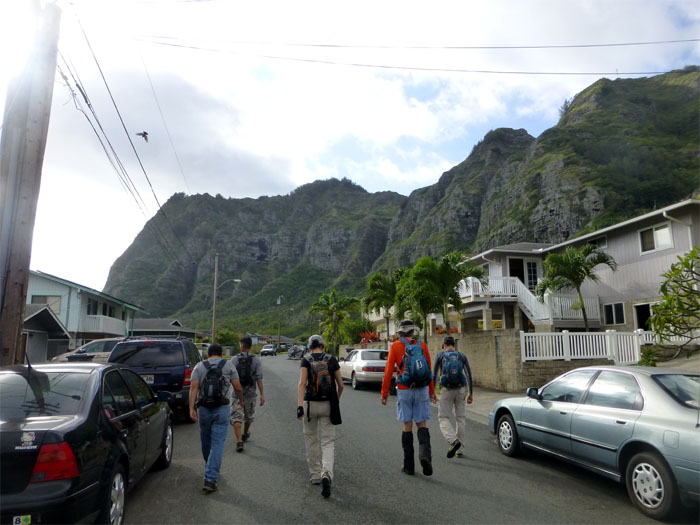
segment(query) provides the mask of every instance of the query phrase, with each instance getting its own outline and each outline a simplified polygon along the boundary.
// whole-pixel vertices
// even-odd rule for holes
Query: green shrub
[[[641,358],[638,363],[639,366],[647,366],[656,367],[656,363],[658,359],[658,352],[655,347],[651,346],[644,346],[641,351]]]

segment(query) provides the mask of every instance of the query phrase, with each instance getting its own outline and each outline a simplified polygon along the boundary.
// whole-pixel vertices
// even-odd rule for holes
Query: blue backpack
[[[443,372],[440,380],[440,384],[442,387],[453,388],[458,388],[466,385],[467,380],[462,359],[460,357],[460,353],[456,351],[450,351],[443,354],[443,364],[442,368]]]
[[[423,351],[420,340],[409,342],[405,338],[401,338],[401,342],[405,344],[405,353],[402,361],[401,372],[397,379],[398,384],[410,387],[423,387],[429,385],[432,379],[432,372]]]

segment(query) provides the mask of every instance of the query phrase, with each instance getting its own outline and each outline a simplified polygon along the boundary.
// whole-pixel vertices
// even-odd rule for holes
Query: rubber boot
[[[415,470],[414,455],[413,433],[411,431],[407,432],[403,431],[401,440],[404,454],[404,459],[402,471],[403,472],[410,475],[413,475]]]
[[[426,426],[422,428],[418,428],[417,432],[419,445],[419,460],[423,469],[423,474],[427,476],[431,476],[433,472],[432,465],[432,460],[430,439],[429,430]]]

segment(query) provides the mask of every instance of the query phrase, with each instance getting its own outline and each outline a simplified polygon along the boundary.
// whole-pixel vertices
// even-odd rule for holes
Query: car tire
[[[109,479],[109,485],[104,488],[100,511],[96,523],[102,524],[119,525],[123,524],[127,485],[127,481],[124,468],[121,463],[117,463]]]
[[[665,462],[654,452],[643,452],[635,455],[627,465],[625,476],[626,485],[629,497],[634,505],[646,516],[658,520],[665,520],[671,517],[679,506],[678,492],[674,477]]]
[[[357,380],[356,376],[357,375],[353,372],[351,376],[351,384],[353,389],[356,390],[360,390],[361,388],[361,383]]]
[[[511,457],[517,456],[520,452],[520,444],[516,426],[510,414],[505,414],[499,418],[496,428],[496,433],[498,445],[501,452],[505,455]]]
[[[174,440],[174,435],[171,421],[169,419],[166,424],[165,432],[163,438],[161,448],[161,453],[153,466],[153,470],[163,470],[169,467],[172,460]]]

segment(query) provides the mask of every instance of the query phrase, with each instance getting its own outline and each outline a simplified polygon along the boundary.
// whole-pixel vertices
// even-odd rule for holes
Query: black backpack
[[[324,353],[320,360],[316,360],[310,356],[307,359],[310,365],[309,369],[308,386],[311,395],[311,399],[315,401],[324,401],[330,399],[332,388],[332,380],[329,368],[330,355]]]
[[[253,356],[249,355],[246,357],[239,357],[236,362],[236,368],[238,372],[240,384],[244,386],[249,386],[254,385],[254,379],[252,371],[252,366]]]
[[[229,398],[225,395],[228,389],[228,379],[223,375],[222,370],[227,360],[221,359],[216,366],[212,366],[208,360],[202,361],[207,371],[205,376],[200,385],[201,395],[197,406],[203,406],[209,408],[213,408],[229,404]]]

